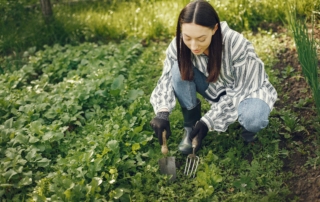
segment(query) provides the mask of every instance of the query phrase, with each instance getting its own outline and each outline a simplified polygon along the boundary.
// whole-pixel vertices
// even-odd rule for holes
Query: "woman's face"
[[[182,34],[183,40],[186,46],[191,50],[193,54],[198,55],[203,53],[207,55],[209,54],[208,48],[211,42],[212,34],[213,36],[218,28],[218,27],[217,23],[214,29],[213,29],[195,24],[193,23],[183,23],[182,26]]]

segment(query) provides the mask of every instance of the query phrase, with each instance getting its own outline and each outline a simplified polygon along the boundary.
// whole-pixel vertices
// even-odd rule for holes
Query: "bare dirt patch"
[[[315,153],[319,149],[319,145],[315,144],[317,136],[320,136],[314,124],[312,124],[316,118],[315,104],[312,97],[312,93],[302,73],[302,70],[298,60],[297,50],[294,48],[287,48],[279,53],[278,57],[279,61],[274,67],[274,69],[278,69],[280,73],[279,77],[282,78],[281,82],[282,84],[278,92],[279,101],[276,103],[275,108],[280,109],[288,109],[298,115],[302,123],[304,123],[305,131],[293,132],[292,137],[290,140],[283,138],[280,144],[285,149],[290,150],[290,154],[284,161],[283,171],[291,172],[293,175],[290,179],[285,182],[291,191],[291,195],[288,197],[288,201],[320,202],[320,166],[310,165],[307,163],[309,158],[315,158],[317,157]],[[320,38],[320,29],[316,27],[314,31],[314,36],[318,41]],[[287,66],[292,66],[294,74],[288,76]],[[281,43],[292,43],[293,39],[289,37]],[[301,102],[301,100],[304,102],[302,107],[297,107],[297,103]],[[284,29],[279,29],[278,32],[288,32]]]

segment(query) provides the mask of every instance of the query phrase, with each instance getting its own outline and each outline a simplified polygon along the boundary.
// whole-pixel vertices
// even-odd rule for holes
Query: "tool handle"
[[[192,141],[193,155],[195,155],[195,149],[197,146],[198,145],[197,136],[195,136]]]
[[[197,136],[195,136],[192,141],[192,148],[194,148],[198,145]]]
[[[197,137],[199,135],[196,135],[192,140],[192,145],[193,151],[194,151],[198,144]],[[197,121],[195,125],[197,125],[198,121]]]
[[[165,129],[162,133],[162,139],[163,143],[161,147],[161,151],[165,156],[168,152],[168,150],[166,136],[166,131]]]

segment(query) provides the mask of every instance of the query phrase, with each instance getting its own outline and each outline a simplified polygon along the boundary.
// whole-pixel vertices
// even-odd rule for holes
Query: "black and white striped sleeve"
[[[166,57],[164,62],[163,71],[161,76],[158,81],[156,86],[152,93],[150,98],[150,102],[152,105],[155,113],[156,113],[160,111],[167,111],[171,112],[174,108],[176,104],[176,102],[174,92],[171,81],[172,80],[171,69],[173,65],[177,61],[175,57],[176,52],[175,45],[175,40],[173,40],[169,46],[166,52]]]

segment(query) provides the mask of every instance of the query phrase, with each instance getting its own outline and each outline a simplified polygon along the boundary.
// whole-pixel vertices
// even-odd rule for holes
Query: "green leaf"
[[[111,90],[119,90],[117,89],[122,90],[124,87],[124,77],[123,75],[119,75],[116,79],[115,78],[111,86]]]
[[[126,193],[122,195],[120,199],[121,202],[128,202],[132,201],[130,195],[127,193]]]
[[[95,158],[94,165],[94,170],[96,171],[100,171],[104,165],[104,162],[102,158],[97,158],[96,160]]]
[[[7,129],[12,128],[13,124],[13,118],[11,118],[7,120],[4,122],[4,127]]]
[[[105,90],[97,90],[95,93],[95,95],[101,96],[102,97],[106,97],[105,94]]]
[[[107,147],[113,151],[114,152],[118,151],[119,147],[119,145],[118,141],[114,140],[111,140],[107,143]]]
[[[10,178],[17,174],[17,172],[12,169],[11,169],[9,170],[3,174],[2,175],[8,180],[12,179]]]
[[[26,160],[21,158],[22,159],[20,159],[16,162],[20,164],[20,165],[24,165],[28,162]]]
[[[135,101],[133,100],[137,99],[137,97],[141,96],[145,93],[141,90],[139,89],[135,90],[130,90],[128,93],[128,99],[131,101]]]
[[[34,136],[30,136],[29,143],[35,143],[40,141],[39,138],[38,138]]]
[[[136,167],[136,161],[132,160],[127,160],[126,162],[125,160],[124,168],[125,170],[129,169],[133,167]]]
[[[143,161],[140,155],[137,155],[136,158],[138,162],[137,165],[140,166],[144,166],[145,165],[145,161]]]
[[[44,117],[48,119],[54,119],[57,115],[56,111],[55,113],[55,108],[50,108],[49,110],[45,112]]]
[[[301,126],[297,126],[295,129],[296,133],[297,132],[305,131],[305,127],[300,125]]]
[[[140,149],[140,144],[138,143],[134,143],[132,146],[132,151],[135,155],[136,153],[136,151]]]
[[[142,131],[143,127],[143,125],[141,125],[139,126],[134,128],[133,133],[136,134]]]
[[[46,158],[43,158],[38,161],[37,162],[38,166],[41,167],[47,167],[49,164],[51,160],[50,160]]]
[[[30,131],[35,134],[42,135],[43,135],[42,126],[42,125],[41,121],[38,120],[30,123]]]
[[[217,156],[214,154],[213,154],[212,150],[210,150],[205,158],[206,161],[209,162],[214,162],[218,160],[218,156]]]
[[[64,123],[69,123],[70,119],[70,117],[68,113],[64,113],[60,118]]]
[[[6,158],[7,157],[10,159],[14,159],[18,154],[16,150],[16,148],[7,148],[5,151]]]
[[[33,148],[32,150],[31,148],[31,152],[30,150],[27,155],[25,157],[27,160],[32,162],[32,161],[36,160],[37,154],[37,149]]]
[[[118,172],[116,168],[111,168],[109,171],[110,174],[114,174]]]
[[[28,172],[24,172],[23,175],[25,176],[32,177],[32,171],[26,171]]]
[[[11,141],[13,142],[13,146],[14,145],[18,143],[22,144],[24,145],[28,143],[28,136],[21,134],[17,134]]]
[[[116,188],[118,189],[114,190],[114,199],[118,199],[124,194],[124,190],[120,188]]]
[[[46,133],[42,136],[42,140],[46,141],[50,139],[54,136],[54,133],[51,131],[50,131]]]
[[[222,176],[217,174],[218,175],[214,175],[213,178],[214,182],[219,183],[220,181],[221,183],[223,179]]]
[[[100,185],[103,181],[103,179],[99,177],[94,177],[91,182],[91,185],[94,187],[96,187]]]
[[[32,178],[27,176],[23,178],[19,181],[18,186],[20,187],[32,184]]]
[[[77,125],[81,127],[82,125],[80,121],[75,121],[75,123],[73,124]]]
[[[67,178],[63,179],[62,181],[64,188],[69,189],[73,187],[74,185],[73,181],[71,179]]]

